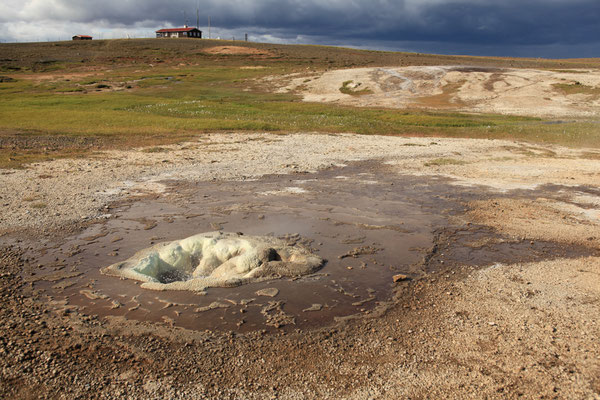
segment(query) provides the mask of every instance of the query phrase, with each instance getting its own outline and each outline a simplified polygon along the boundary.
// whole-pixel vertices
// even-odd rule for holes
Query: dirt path
[[[212,135],[202,141],[146,151],[108,152],[87,160],[64,160],[34,165],[26,170],[3,170],[0,178],[3,207],[0,264],[0,393],[6,398],[319,398],[387,399],[406,398],[600,398],[599,298],[600,250],[600,159],[589,151],[509,142],[301,134],[281,136],[257,135]],[[157,239],[221,223],[225,229],[241,225],[259,230],[291,220],[304,236],[310,236],[311,224],[319,224],[314,233],[338,262],[325,267],[340,276],[316,278],[334,279],[343,290],[376,265],[388,266],[394,253],[369,253],[368,246],[396,249],[384,240],[400,239],[426,215],[436,216],[422,225],[426,246],[407,250],[421,256],[407,262],[411,277],[392,286],[391,301],[381,298],[353,318],[343,318],[319,328],[314,325],[247,329],[187,330],[176,318],[186,316],[185,306],[139,297],[142,308],[156,303],[171,320],[98,311],[110,286],[89,273],[96,253],[117,252],[121,258]],[[289,301],[294,281],[275,283],[282,299]],[[240,307],[206,311],[217,318]],[[151,211],[160,219],[135,220]],[[115,296],[130,283],[118,280]],[[87,298],[86,308],[74,301],[77,296]],[[225,300],[197,298],[199,303]],[[75,287],[73,296],[59,296]],[[192,215],[195,208],[202,209],[202,215]],[[279,304],[284,313],[295,311]],[[72,247],[76,239],[87,244]],[[361,165],[357,160],[377,159]]]

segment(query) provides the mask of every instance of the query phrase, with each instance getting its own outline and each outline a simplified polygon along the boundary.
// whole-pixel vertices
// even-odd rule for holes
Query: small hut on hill
[[[161,29],[156,31],[156,37],[159,38],[202,38],[202,31],[196,28],[190,27],[186,25],[182,28],[173,28]]]

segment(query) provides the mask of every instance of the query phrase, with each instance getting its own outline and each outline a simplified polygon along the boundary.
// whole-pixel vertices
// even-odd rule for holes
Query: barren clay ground
[[[396,68],[387,67],[335,70],[294,79],[280,91],[299,91],[305,101],[330,102],[356,106],[435,109],[562,118],[569,117],[597,117],[600,109],[600,73],[597,69],[579,70],[545,70],[458,66],[420,66]]]
[[[600,390],[599,321],[600,161],[595,152],[495,141],[296,134],[276,136],[260,134],[235,135],[214,134],[200,141],[171,146],[159,154],[136,151],[107,152],[92,159],[48,161],[20,171],[3,171],[2,182],[4,245],[2,255],[2,390],[5,397],[98,398],[392,398],[466,397],[595,398]],[[297,281],[273,281],[239,289],[216,289],[204,296],[191,295],[176,297],[161,291],[147,295],[135,285],[99,275],[96,270],[157,240],[170,240],[211,229],[296,235],[321,242],[311,244],[330,261],[319,275]],[[282,326],[270,324],[268,314],[259,312],[272,300],[281,302],[280,311],[290,317]],[[255,290],[277,287],[280,293],[272,299],[255,295]],[[374,246],[380,251],[343,258],[355,248]],[[222,308],[197,312],[187,305],[208,306],[215,302],[228,303]],[[412,278],[393,285],[391,275],[402,272]],[[255,305],[244,305],[235,291],[254,298]],[[321,310],[305,311],[314,302],[323,305]],[[36,200],[17,199],[26,194]]]
[[[598,86],[597,60],[511,60],[364,52],[349,50],[202,41],[198,48],[187,48],[189,41],[137,41],[70,44],[2,45],[3,97],[0,120],[0,397],[10,399],[348,399],[505,398],[600,399],[600,150],[597,142]],[[291,246],[300,246],[327,260],[321,269],[313,273],[196,292],[144,289],[137,281],[104,275],[99,271],[155,244],[213,231],[278,238]],[[543,128],[547,136],[532,135]]]

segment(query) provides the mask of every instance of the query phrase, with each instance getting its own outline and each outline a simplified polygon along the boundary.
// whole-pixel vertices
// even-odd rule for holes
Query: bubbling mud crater
[[[299,245],[289,245],[283,240],[268,236],[244,236],[239,233],[210,232],[195,235],[181,240],[160,243],[138,252],[126,261],[113,264],[100,270],[103,274],[131,279],[143,282],[141,288],[156,290],[185,290],[201,292],[210,287],[234,287],[249,283],[285,277],[296,277],[313,273],[323,266],[325,260]]]

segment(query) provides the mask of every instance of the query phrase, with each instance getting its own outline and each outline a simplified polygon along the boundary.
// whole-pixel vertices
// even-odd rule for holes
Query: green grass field
[[[347,132],[371,134],[515,139],[536,142],[547,142],[573,146],[600,147],[600,135],[597,124],[586,120],[564,123],[551,123],[535,118],[491,115],[344,107],[333,105],[304,103],[293,94],[270,94],[256,84],[258,78],[289,73],[368,65],[396,65],[470,62],[486,65],[520,64],[547,68],[595,66],[596,60],[573,61],[525,60],[420,55],[325,48],[317,46],[279,46],[242,43],[269,51],[269,56],[233,55],[229,56],[205,54],[202,50],[207,46],[226,45],[231,42],[174,40],[131,40],[127,41],[100,41],[89,43],[0,44],[0,74],[12,78],[0,82],[0,167],[19,167],[31,161],[86,154],[95,149],[153,146],[181,141],[206,132],[235,131],[288,133],[298,131],[311,131],[328,133]]]

